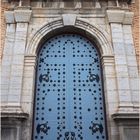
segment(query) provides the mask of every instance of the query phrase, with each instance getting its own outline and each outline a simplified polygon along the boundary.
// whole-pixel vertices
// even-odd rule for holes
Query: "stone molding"
[[[14,112],[16,113],[10,112],[1,112],[1,119],[8,119],[6,118],[12,119],[16,119],[17,118],[19,120],[24,120],[28,119],[29,115],[30,114],[24,113],[20,113]]]
[[[113,121],[114,120],[118,122],[132,120],[130,121],[135,120],[136,121],[137,120],[138,122],[139,118],[139,113],[135,113],[134,112],[130,113],[118,113],[112,114]]]
[[[27,23],[30,21],[32,11],[30,10],[16,10],[14,11],[15,17],[16,22],[19,22],[22,23],[20,22]]]
[[[101,58],[102,66],[109,65],[114,65],[115,61],[113,54],[111,57],[111,55],[109,56],[104,56],[104,54]]]
[[[2,119],[11,118],[15,118],[16,119],[17,118],[22,120],[23,119],[28,119],[29,115],[28,113],[23,112],[22,108],[18,106],[7,106],[5,107],[6,106],[2,107],[0,113],[1,113],[1,117]]]
[[[17,23],[21,22],[19,23],[29,23],[30,21],[31,16],[32,12],[32,10],[26,9],[24,10],[22,9],[18,10],[10,11],[5,11],[5,15],[6,23],[9,24],[13,24],[17,22]]]
[[[29,55],[27,56],[28,55],[25,56],[24,65],[29,66],[36,66],[36,62],[37,64],[36,60],[36,56],[34,55]]]
[[[94,24],[91,24],[87,21],[81,18],[76,18],[74,15],[73,18],[73,22],[68,25],[68,23],[63,23],[64,18],[60,18],[44,25],[38,30],[33,34],[32,35],[31,40],[28,41],[25,54],[28,55],[36,55],[38,48],[40,41],[41,43],[42,38],[46,36],[48,33],[53,32],[55,35],[57,29],[58,30],[63,30],[63,28],[68,27],[70,27],[71,30],[73,27],[75,31],[75,29],[79,31],[79,30],[83,31],[86,36],[89,36],[87,35],[94,37],[97,42],[97,43],[102,54],[103,55],[109,55],[109,56],[113,54],[112,44],[111,43],[111,39],[109,33],[107,32],[97,25],[93,23]],[[74,23],[75,20],[75,25]]]
[[[109,23],[116,23],[128,25],[131,25],[132,23],[133,18],[134,14],[133,12],[128,12],[121,10],[108,10],[106,11],[108,20]]]

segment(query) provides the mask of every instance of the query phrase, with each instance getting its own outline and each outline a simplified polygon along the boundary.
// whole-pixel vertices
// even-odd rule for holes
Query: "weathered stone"
[[[64,26],[66,26],[71,25],[71,26],[75,25],[76,19],[76,15],[72,14],[63,14],[62,17],[63,18],[63,22]]]
[[[131,25],[133,20],[134,13],[132,12],[125,12],[123,23],[124,24],[126,24]]]
[[[31,15],[32,11],[30,10],[15,10],[14,13],[16,22],[21,22],[19,23],[25,22],[26,23],[30,22]]]
[[[107,10],[107,15],[109,23],[123,23],[124,17],[125,12],[120,10]]]
[[[14,24],[15,22],[14,11],[5,11],[5,15],[6,23],[9,24]]]

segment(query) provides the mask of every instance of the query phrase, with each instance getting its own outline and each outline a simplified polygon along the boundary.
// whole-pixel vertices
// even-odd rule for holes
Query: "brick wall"
[[[1,20],[0,25],[1,29],[0,33],[1,31],[0,41],[1,39],[0,43],[1,41],[0,50],[0,61],[2,57],[2,55],[4,44],[6,30],[6,27],[4,15],[4,11],[8,10],[10,6],[10,4],[6,2],[1,2],[0,6],[1,10]]]
[[[139,43],[140,43],[139,39],[139,35],[140,31],[139,33],[140,29],[139,22],[140,18],[139,9],[139,0],[135,0],[135,3],[133,3],[130,5],[130,9],[133,13],[134,11],[134,17],[132,29],[133,31],[133,35],[134,43],[136,50],[137,60],[140,60],[138,59],[139,57],[139,52],[140,54],[139,47]]]

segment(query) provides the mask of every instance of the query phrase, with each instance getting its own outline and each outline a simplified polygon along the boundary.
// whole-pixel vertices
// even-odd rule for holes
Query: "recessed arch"
[[[28,43],[26,49],[26,55],[36,55],[37,51],[44,41],[42,40],[46,40],[46,39],[51,37],[57,34],[68,32],[74,33],[78,33],[82,35],[83,35],[91,40],[95,40],[94,41],[98,47],[102,56],[111,56],[113,55],[113,51],[111,43],[111,39],[108,33],[103,29],[99,26],[95,24],[89,24],[88,21],[84,20],[80,18],[77,18],[74,25],[66,26],[63,24],[63,20],[61,19],[53,21],[44,25],[32,35],[31,39]]]

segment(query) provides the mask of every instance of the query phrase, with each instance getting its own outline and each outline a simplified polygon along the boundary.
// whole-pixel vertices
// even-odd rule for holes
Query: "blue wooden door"
[[[99,54],[94,45],[90,41],[83,37],[79,35],[73,34],[62,34],[54,37],[48,40],[42,47],[39,53],[38,59],[37,76],[35,104],[34,121],[33,139],[36,140],[106,140],[106,133],[104,108],[103,99],[103,95],[101,73],[100,61]]]

